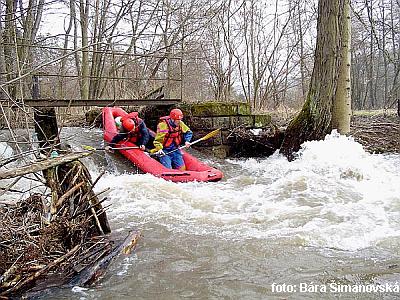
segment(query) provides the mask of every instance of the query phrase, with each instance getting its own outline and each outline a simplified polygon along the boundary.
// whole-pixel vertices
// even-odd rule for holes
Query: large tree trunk
[[[331,127],[332,107],[335,98],[340,64],[343,26],[345,17],[343,13],[344,5],[346,0],[330,1],[332,0],[319,0],[319,8],[317,38],[314,67],[309,90],[306,101],[300,113],[288,126],[283,143],[280,150],[290,161],[294,158],[293,153],[299,150],[301,144],[305,141],[322,139],[328,132]]]
[[[341,51],[342,57],[339,73],[337,89],[335,101],[333,102],[332,119],[332,129],[337,129],[340,134],[348,134],[350,131],[351,107],[351,76],[350,72],[351,60],[351,32],[350,9],[350,0],[345,0],[343,15],[344,13],[343,39],[343,43]]]

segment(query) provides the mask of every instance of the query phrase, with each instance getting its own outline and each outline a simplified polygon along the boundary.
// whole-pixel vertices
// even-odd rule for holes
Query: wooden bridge
[[[64,99],[42,98],[40,94],[40,89],[38,77],[33,77],[32,93],[32,97],[27,99],[12,101],[10,107],[19,107],[23,104],[32,107],[82,107],[95,106],[99,107],[114,106],[127,106],[166,105],[175,105],[183,100],[180,98],[165,98],[163,86],[154,90],[140,99],[90,99],[86,100],[78,99]],[[7,99],[0,99],[3,103]]]
[[[100,107],[113,106],[134,106],[157,105],[173,105],[181,102],[181,99],[175,98],[169,99],[126,99],[110,100],[104,99],[100,100],[78,100],[80,99],[73,100],[51,99],[37,99],[39,100],[31,99],[25,99],[23,104],[33,107],[78,107],[96,106]],[[15,104],[18,105],[18,103]]]
[[[182,101],[183,88],[182,57],[173,57],[150,55],[139,55],[122,52],[101,52],[103,61],[102,72],[82,76],[76,66],[74,67],[70,57],[76,50],[59,48],[41,49],[44,47],[37,47],[42,51],[52,51],[65,58],[54,60],[51,64],[45,63],[32,74],[18,78],[18,74],[11,75],[7,73],[0,73],[0,77],[3,81],[7,79],[10,83],[3,84],[7,91],[7,95],[0,90],[0,101],[4,106],[14,108],[26,106],[35,107],[81,107],[96,106],[100,107],[113,106],[173,105]],[[88,86],[88,92],[83,94],[80,90],[83,84]],[[67,51],[70,56],[68,61],[65,54]],[[70,66],[67,72],[64,66]],[[92,53],[94,61],[96,52]],[[10,80],[14,75],[14,79]]]

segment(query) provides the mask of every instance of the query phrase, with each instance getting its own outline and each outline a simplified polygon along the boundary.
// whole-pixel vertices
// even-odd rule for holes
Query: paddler
[[[125,116],[121,117],[120,121],[121,125],[120,132],[114,136],[109,145],[105,147],[105,151],[109,151],[113,152],[111,148],[114,148],[117,143],[123,140],[129,141],[135,144],[143,151],[145,150],[145,146],[148,142],[150,137],[148,129],[145,123],[142,119],[138,117],[138,112],[133,112]]]
[[[190,144],[193,134],[189,127],[182,121],[183,117],[183,112],[179,109],[176,108],[171,110],[169,115],[160,118],[157,128],[157,132],[153,143],[155,148],[151,151],[157,155],[161,163],[166,167],[182,170],[186,169],[182,154],[180,150],[174,151],[182,145],[188,148]]]

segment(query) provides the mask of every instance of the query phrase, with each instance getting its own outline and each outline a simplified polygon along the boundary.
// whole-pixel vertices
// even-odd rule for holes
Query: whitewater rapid
[[[399,293],[379,288],[387,286],[399,287],[400,226],[400,154],[370,154],[350,137],[342,136],[334,132],[323,140],[304,143],[296,160],[290,162],[278,153],[264,159],[215,159],[193,152],[196,156],[224,172],[225,176],[219,183],[172,183],[148,174],[140,174],[123,156],[99,151],[83,160],[94,180],[105,171],[95,186],[95,192],[106,191],[100,197],[107,197],[103,204],[106,208],[113,238],[125,237],[130,230],[139,230],[142,234],[134,254],[127,256],[120,256],[108,267],[106,275],[96,287],[86,288],[76,287],[50,290],[42,299],[180,299],[184,298],[205,299],[333,299],[376,299],[397,297]],[[62,138],[68,137],[73,149],[79,152],[84,144],[99,148],[104,147],[101,129],[64,128]],[[330,291],[280,292],[273,289],[284,285],[294,287],[309,287],[352,286],[371,287],[379,292],[358,294]],[[21,179],[12,188],[28,191],[24,194],[12,193],[14,199],[7,193],[0,196],[1,201],[24,199],[40,183]],[[14,155],[13,149],[4,143],[0,143],[0,160]],[[15,180],[1,180],[3,186]]]
[[[399,210],[400,206],[400,155],[368,154],[361,146],[350,137],[342,136],[334,132],[321,141],[307,142],[303,144],[296,160],[289,162],[284,157],[277,153],[265,159],[230,159],[216,163],[216,167],[225,172],[225,178],[217,183],[173,183],[145,174],[132,174],[115,171],[106,173],[96,186],[97,192],[109,188],[107,193],[109,208],[108,215],[115,230],[123,230],[133,226],[145,227],[148,222],[159,224],[177,232],[186,232],[196,235],[214,235],[219,238],[229,239],[250,238],[283,240],[289,244],[346,250],[357,250],[379,245],[385,248],[385,241],[399,238],[400,226]],[[92,165],[93,177],[100,171]]]

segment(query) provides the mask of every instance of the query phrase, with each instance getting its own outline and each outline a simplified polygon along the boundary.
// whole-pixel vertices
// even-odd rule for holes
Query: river
[[[351,138],[332,133],[323,141],[305,142],[297,160],[290,162],[278,154],[262,159],[230,159],[220,160],[200,157],[225,173],[224,179],[216,183],[173,183],[145,174],[138,174],[122,156],[99,152],[84,161],[95,179],[102,170],[107,170],[95,187],[97,192],[110,188],[107,193],[108,217],[113,232],[124,236],[131,230],[140,230],[143,236],[139,241],[136,251],[132,255],[115,260],[99,284],[91,288],[56,289],[46,294],[43,299],[257,299],[400,299],[400,155],[369,154]],[[82,143],[101,148],[102,131],[98,130],[85,130],[67,127],[62,134],[69,138],[72,147],[78,150]]]

